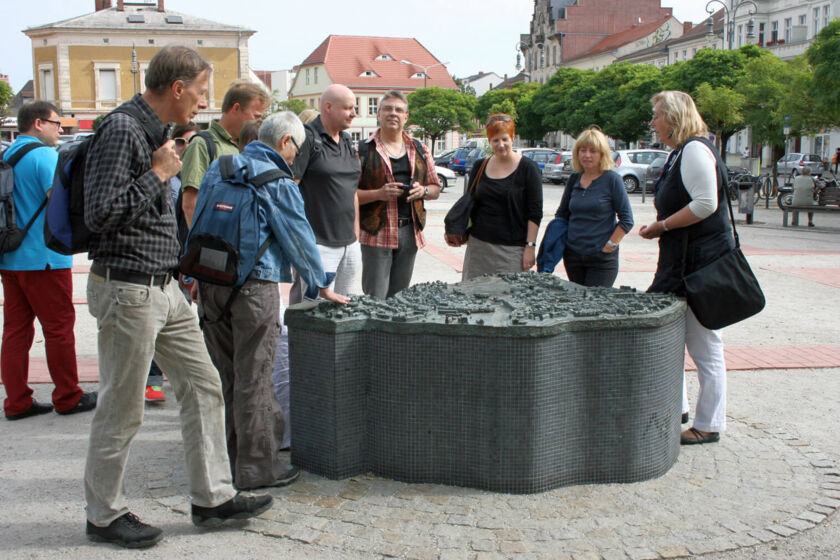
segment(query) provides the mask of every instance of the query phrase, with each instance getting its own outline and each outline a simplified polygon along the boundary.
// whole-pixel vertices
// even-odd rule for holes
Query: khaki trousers
[[[89,311],[97,319],[100,380],[98,404],[92,421],[85,477],[85,488],[88,520],[95,525],[104,526],[128,512],[124,492],[124,474],[131,444],[142,423],[144,408],[144,389],[152,358],[169,378],[180,407],[180,417],[192,503],[204,507],[216,507],[235,496],[225,444],[224,407],[220,378],[210,359],[195,315],[188,306],[175,281],[170,281],[165,288],[108,280],[90,273],[87,288]]]

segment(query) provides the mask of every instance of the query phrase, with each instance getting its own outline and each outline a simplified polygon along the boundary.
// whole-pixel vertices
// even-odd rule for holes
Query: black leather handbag
[[[482,162],[467,191],[455,203],[447,213],[444,219],[445,233],[446,237],[454,241],[459,245],[467,242],[469,235],[469,231],[471,224],[471,216],[474,204],[474,193],[486,166],[490,158],[486,157]]]
[[[765,307],[765,298],[758,282],[740,248],[740,241],[735,227],[734,216],[729,198],[723,191],[722,196],[726,199],[736,247],[712,262],[683,277],[687,303],[702,326],[712,330],[724,328],[759,313]]]

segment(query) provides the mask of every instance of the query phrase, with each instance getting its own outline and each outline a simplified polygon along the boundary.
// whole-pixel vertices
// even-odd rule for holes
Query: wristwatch
[[[535,242],[533,242],[527,241],[526,244],[527,247],[535,247]]]
[[[618,247],[618,244],[610,240],[608,240],[607,243],[614,252]]]
[[[424,188],[424,193],[423,197],[424,199],[428,196],[429,192],[428,186]]]

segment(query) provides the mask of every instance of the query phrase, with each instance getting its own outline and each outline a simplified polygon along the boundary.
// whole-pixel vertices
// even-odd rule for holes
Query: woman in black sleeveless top
[[[641,228],[640,235],[648,239],[659,238],[659,259],[654,279],[649,291],[685,296],[683,277],[701,268],[731,249],[734,245],[723,189],[726,169],[708,138],[708,130],[691,97],[684,92],[662,91],[650,99],[654,107],[651,125],[661,140],[672,149],[661,178],[655,189],[655,202],[657,221]],[[685,346],[697,367],[700,389],[697,401],[694,425],[681,434],[681,444],[698,444],[716,442],[726,427],[726,369],[720,330],[709,330],[700,324],[691,310],[686,310]],[[688,403],[684,386],[683,395],[683,422],[688,422]]]

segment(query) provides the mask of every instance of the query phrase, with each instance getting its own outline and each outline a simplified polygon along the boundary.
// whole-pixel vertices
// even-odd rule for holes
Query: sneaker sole
[[[114,544],[124,548],[137,549],[149,548],[159,542],[163,538],[162,534],[150,539],[145,540],[128,542],[118,539],[110,539],[94,533],[88,533],[87,537],[89,541],[100,543]]]
[[[225,518],[219,518],[215,517],[211,518],[201,518],[192,513],[192,521],[195,526],[202,528],[216,528],[222,526],[226,521],[235,520],[245,520],[259,515],[271,508],[273,504],[273,501],[251,512],[241,512]]]

